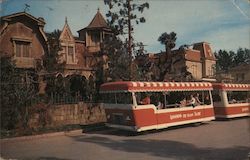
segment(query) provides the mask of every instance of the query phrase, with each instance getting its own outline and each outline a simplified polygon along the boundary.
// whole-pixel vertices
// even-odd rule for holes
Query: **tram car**
[[[216,119],[223,119],[234,118],[239,117],[250,116],[250,85],[248,84],[234,84],[218,83],[214,83],[213,86],[213,103],[215,114]]]
[[[103,103],[107,118],[107,126],[115,128],[138,132],[147,130],[158,129],[185,124],[210,121],[215,119],[212,96],[213,85],[208,82],[134,82],[123,81],[119,82],[112,82],[103,84],[100,88],[100,92],[103,98]]]

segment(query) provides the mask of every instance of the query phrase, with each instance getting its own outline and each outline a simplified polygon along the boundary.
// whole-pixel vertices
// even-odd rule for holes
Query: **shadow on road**
[[[145,153],[150,155],[169,158],[173,158],[179,160],[236,160],[242,160],[247,159],[247,157],[250,147],[236,146],[232,148],[199,148],[191,144],[168,140],[149,140],[151,139],[145,140],[138,139],[122,140],[113,140],[109,138],[100,136],[96,136],[86,137],[78,136],[80,137],[72,137],[75,141],[81,142],[94,143],[102,146],[107,147],[113,150],[116,150],[128,152]]]
[[[109,128],[105,126],[97,128],[93,128],[90,130],[83,130],[84,133],[93,134],[108,135],[112,135],[125,137],[130,136],[137,136],[151,134],[163,132],[172,130],[184,128],[191,127],[198,127],[209,124],[210,123],[198,123],[188,124],[176,126],[169,127],[164,129],[152,130],[145,131],[136,133],[136,132],[120,130],[118,129]]]

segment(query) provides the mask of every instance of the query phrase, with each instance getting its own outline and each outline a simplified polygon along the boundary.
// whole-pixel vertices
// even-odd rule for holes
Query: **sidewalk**
[[[0,140],[2,144],[3,143],[9,143],[18,141],[31,140],[42,138],[45,138],[59,136],[72,136],[76,135],[83,134],[82,129],[76,129],[78,130],[67,131],[55,132],[51,133],[47,133],[38,135],[22,136],[21,137],[5,138]],[[1,160],[1,156],[0,159]]]

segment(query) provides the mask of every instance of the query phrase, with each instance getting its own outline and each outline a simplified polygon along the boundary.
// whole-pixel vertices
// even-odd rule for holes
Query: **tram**
[[[112,82],[101,85],[100,89],[103,99],[103,103],[107,118],[107,126],[120,129],[138,132],[147,130],[158,129],[185,124],[200,122],[210,121],[215,119],[212,97],[212,93],[213,87],[211,83],[207,82],[140,82],[123,81],[119,82]],[[196,98],[196,102],[192,101]]]
[[[248,84],[230,84],[218,83],[214,83],[213,86],[213,93],[212,91],[213,97],[215,115],[217,119],[226,118],[234,118],[239,117],[250,116],[250,85]]]

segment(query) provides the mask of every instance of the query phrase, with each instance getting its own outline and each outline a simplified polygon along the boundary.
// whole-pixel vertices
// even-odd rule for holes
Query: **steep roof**
[[[99,10],[99,8],[96,14],[90,23],[86,28],[86,29],[95,28],[109,28],[105,20]]]
[[[62,40],[74,41],[75,40],[73,35],[72,34],[72,33],[67,21],[67,16],[65,19],[65,24],[63,28],[60,36],[59,39]]]
[[[40,17],[37,18],[25,12],[19,12],[17,13],[16,13],[8,15],[1,17],[0,34],[2,34],[6,29],[11,21],[13,21],[18,18],[21,17],[26,17],[30,19],[36,23],[32,23],[36,25],[37,25],[37,26],[45,41],[47,41],[47,38],[45,33],[43,29],[46,23],[45,22],[44,18]],[[19,19],[18,21],[25,22],[23,21]]]
[[[205,58],[206,59],[213,60],[215,61],[216,59],[214,54],[211,49],[210,44],[206,42],[200,42],[198,43],[194,43],[193,45],[193,49],[195,50],[199,50],[201,53],[201,57]]]
[[[21,16],[25,16],[28,17],[33,20],[37,22],[39,26],[40,25],[43,25],[44,27],[45,23],[45,22],[43,18],[41,17],[37,18],[25,12],[19,12],[17,13],[13,13],[15,14],[8,15],[1,17],[1,20],[9,21],[13,18]]]
[[[200,62],[201,60],[201,56],[200,51],[196,50],[188,49],[185,50],[186,55],[185,56],[186,60]]]

